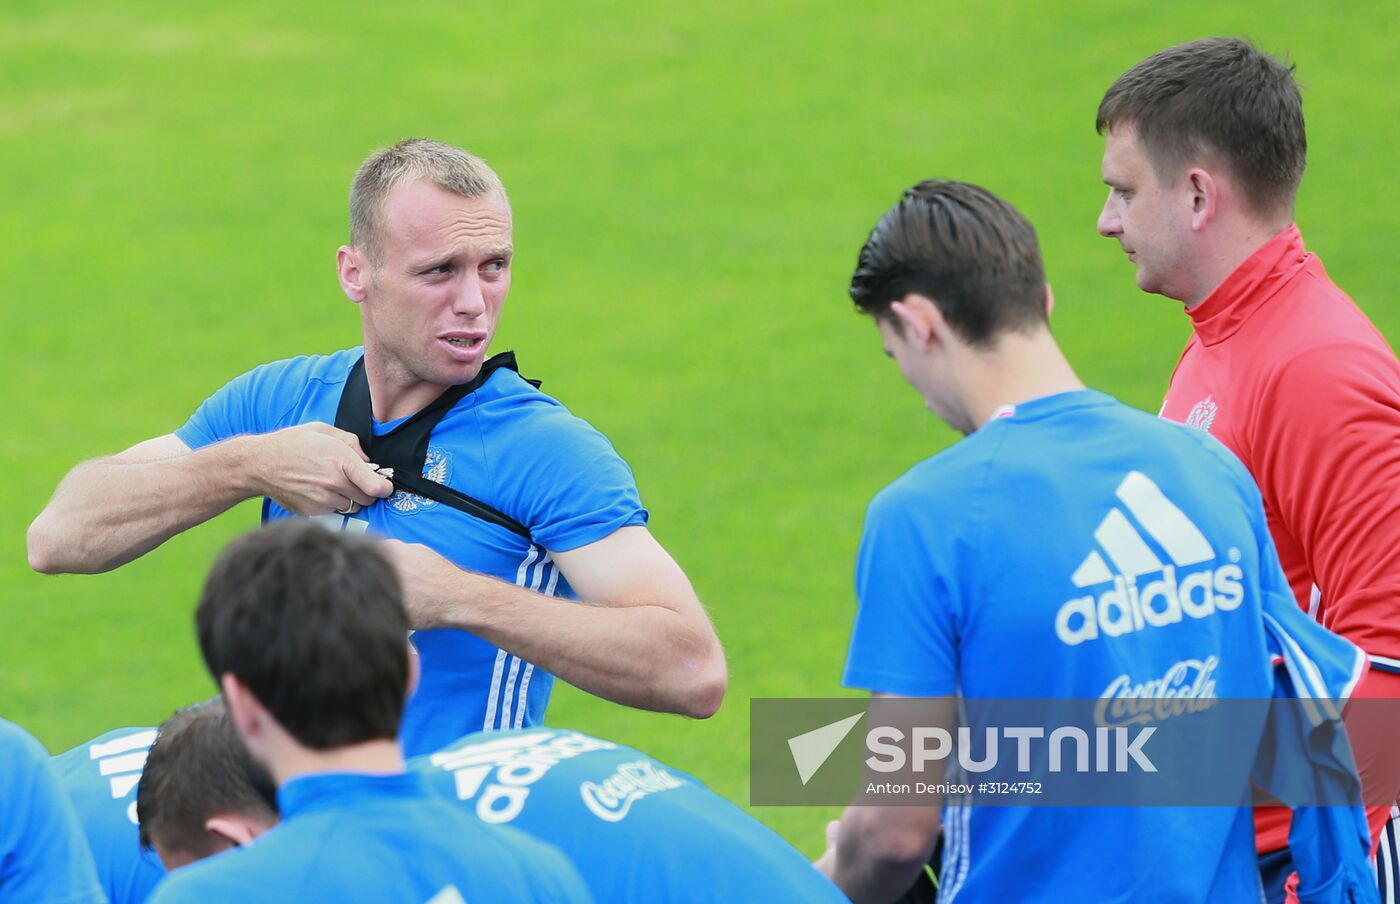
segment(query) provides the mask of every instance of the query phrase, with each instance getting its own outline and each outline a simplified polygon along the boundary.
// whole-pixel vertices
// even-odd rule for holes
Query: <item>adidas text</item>
[[[1136,581],[1127,581],[1120,575],[1113,578],[1112,587],[1096,597],[1092,595],[1073,598],[1062,605],[1055,618],[1055,633],[1064,644],[1077,645],[1103,636],[1117,637],[1147,628],[1154,628],[1181,622],[1184,616],[1200,619],[1236,609],[1243,600],[1243,571],[1238,565],[1228,564],[1217,568],[1194,572],[1178,579],[1174,566],[1165,565],[1159,577],[1138,587]]]

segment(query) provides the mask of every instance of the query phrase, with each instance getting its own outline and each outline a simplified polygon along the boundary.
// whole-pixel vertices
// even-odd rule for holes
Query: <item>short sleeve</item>
[[[68,798],[63,794],[44,750],[33,738],[6,722],[0,721],[0,842],[0,899],[10,904],[71,904],[106,901],[88,847]]]
[[[605,538],[623,526],[647,524],[648,514],[642,505],[632,471],[605,436],[553,400],[536,396],[509,400],[516,409],[507,414],[513,426],[504,432],[486,431],[488,462],[503,485],[509,511],[530,528],[533,539],[551,552],[566,552]]]
[[[313,358],[299,357],[262,365],[231,380],[203,402],[185,423],[174,434],[192,450],[242,435],[267,433],[284,426],[281,422],[296,405],[307,386]]]
[[[959,685],[959,644],[957,585],[952,536],[936,537],[922,523],[932,501],[922,500],[917,509],[914,499],[891,488],[878,495],[869,508],[857,561],[856,580],[858,607],[843,681],[847,686],[902,696],[943,696],[955,693]]]

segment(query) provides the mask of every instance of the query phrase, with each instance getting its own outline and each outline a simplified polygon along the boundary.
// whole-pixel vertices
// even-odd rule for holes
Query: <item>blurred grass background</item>
[[[635,469],[658,536],[690,573],[727,646],[732,684],[722,713],[705,723],[626,710],[560,687],[549,720],[633,744],[707,780],[716,791],[747,805],[748,698],[837,695],[853,603],[850,573],[865,503],[880,486],[955,437],[922,410],[843,293],[857,251],[873,221],[911,182],[936,175],[977,181],[1012,200],[1038,225],[1057,302],[1055,330],[1086,381],[1153,411],[1189,328],[1176,303],[1139,294],[1118,247],[1094,234],[1102,195],[1094,109],[1117,74],[1162,46],[1213,33],[1249,36],[1298,63],[1312,147],[1298,211],[1305,238],[1393,343],[1400,333],[1395,289],[1398,14],[1392,2],[1267,2],[1089,3],[695,2],[691,4],[342,2],[191,4],[7,0],[0,12],[0,367],[8,412],[0,446],[0,711],[58,751],[118,725],[150,724],[212,690],[194,648],[189,615],[205,568],[224,541],[257,521],[249,503],[116,572],[96,577],[37,577],[25,565],[23,531],[69,466],[173,429],[222,382],[264,360],[355,345],[358,321],[333,277],[350,175],[370,150],[416,134],[458,143],[489,159],[508,184],[516,213],[514,284],[495,349],[516,348],[527,373],[610,436]],[[814,855],[832,809],[758,809],[755,814]]]

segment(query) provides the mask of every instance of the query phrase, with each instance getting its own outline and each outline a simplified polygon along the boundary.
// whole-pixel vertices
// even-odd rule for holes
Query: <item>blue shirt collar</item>
[[[278,807],[284,820],[304,813],[372,800],[401,799],[425,796],[427,792],[419,775],[407,772],[387,775],[376,775],[360,773],[332,772],[300,776],[284,784],[277,793]]]
[[[988,426],[1000,420],[1012,420],[1037,419],[1084,407],[1113,404],[1114,400],[1109,396],[1096,390],[1082,389],[1051,394],[1010,405],[1001,405],[983,427]]]

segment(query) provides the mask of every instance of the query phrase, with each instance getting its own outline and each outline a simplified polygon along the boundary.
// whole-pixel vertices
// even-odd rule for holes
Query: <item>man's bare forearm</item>
[[[600,606],[550,597],[482,575],[459,571],[451,582],[440,587],[432,613],[422,615],[420,627],[453,627],[467,630],[590,693],[628,706],[707,719],[721,703],[727,681],[723,653],[709,628],[666,606],[650,604]]]
[[[154,460],[124,460],[121,456],[88,461],[77,466],[62,480],[49,503],[31,525],[26,538],[30,566],[43,573],[96,573],[111,570],[145,554],[179,532],[214,517],[240,501],[260,494],[252,475],[251,449],[256,437],[238,437],[205,448]]]
[[[936,817],[931,830],[925,826],[905,827],[899,810],[863,807],[851,807],[844,813],[837,831],[834,860],[830,877],[854,904],[886,904],[899,898],[913,885],[931,854],[936,832]]]

